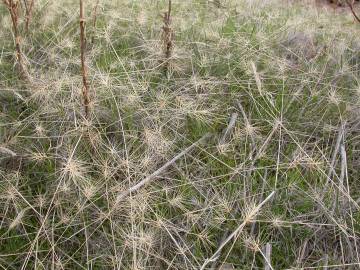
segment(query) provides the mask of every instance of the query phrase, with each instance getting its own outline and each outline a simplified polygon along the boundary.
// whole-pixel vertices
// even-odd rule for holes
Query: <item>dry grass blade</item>
[[[85,27],[84,6],[84,1],[80,0],[80,39],[81,61],[81,70],[83,87],[82,88],[83,101],[84,103],[85,117],[88,118],[89,116],[89,109],[90,103],[89,92],[89,88],[87,80],[87,70],[85,61],[86,47]]]
[[[231,118],[228,125],[223,134],[219,142],[220,146],[224,144],[232,131],[234,129],[238,115],[237,113],[233,113],[231,116]]]
[[[345,121],[341,123],[339,128],[338,131],[338,135],[334,150],[332,156],[330,165],[329,170],[327,176],[327,182],[329,182],[332,176],[332,174],[336,174],[335,169],[335,165],[337,156],[339,152],[341,144],[342,139],[343,141],[344,132],[346,124],[346,121]]]
[[[263,93],[262,88],[262,84],[261,79],[256,67],[255,63],[251,61],[250,66],[251,64],[252,71],[254,75],[257,87],[260,95],[264,94]]]
[[[17,215],[15,219],[11,222],[9,226],[9,230],[11,230],[20,224],[27,210],[27,208],[26,208],[22,210],[17,214]]]
[[[92,19],[93,25],[93,32],[95,31],[97,19],[97,14],[99,6],[99,0],[97,0],[95,5],[93,9]],[[95,43],[94,42],[95,36],[94,38],[94,33],[93,33],[91,41],[91,44]]]

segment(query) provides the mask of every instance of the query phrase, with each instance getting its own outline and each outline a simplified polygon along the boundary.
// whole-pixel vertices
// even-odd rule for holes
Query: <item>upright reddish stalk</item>
[[[15,46],[17,63],[21,74],[24,78],[28,80],[29,79],[25,66],[23,62],[21,46],[21,36],[19,30],[19,8],[20,4],[19,0],[3,0],[3,1],[7,8],[10,14],[12,22],[14,36],[15,38]]]
[[[171,16],[172,2],[173,1],[169,0],[168,6],[168,10],[164,15],[163,37],[164,47],[165,60],[164,63],[165,73],[168,74],[169,68],[169,62],[172,54],[173,46],[173,32],[171,26]]]
[[[85,113],[85,117],[88,118],[89,114],[89,106],[90,102],[89,93],[89,89],[87,79],[87,71],[85,61],[86,45],[85,28],[84,7],[83,0],[80,0],[80,40],[81,60],[81,66],[82,80],[83,84],[82,91],[84,105]]]

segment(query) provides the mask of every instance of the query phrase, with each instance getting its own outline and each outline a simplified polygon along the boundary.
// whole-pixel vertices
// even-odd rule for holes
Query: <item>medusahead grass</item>
[[[173,7],[167,6],[170,21],[167,25],[178,32],[175,50],[173,33],[169,53],[164,31],[159,25],[159,7],[152,1],[117,0],[104,2],[96,24],[96,40],[89,49],[85,42],[95,35],[84,27],[94,27],[94,9],[85,26],[85,17],[98,2],[83,0],[79,27],[74,9],[79,8],[79,1],[60,1],[36,0],[36,7],[41,8],[35,17],[45,21],[40,30],[31,28],[31,43],[23,44],[41,89],[24,88],[21,82],[7,79],[5,67],[14,65],[9,56],[13,50],[4,43],[4,53],[0,48],[0,124],[0,269],[212,269],[352,269],[359,265],[358,146],[358,103],[357,64],[352,64],[357,48],[347,38],[356,36],[358,25],[351,24],[351,14],[339,15],[347,31],[338,30],[333,16],[301,6],[295,0],[286,7],[283,0],[173,1]],[[78,98],[78,80],[85,73],[89,90],[89,97],[92,125],[82,125],[77,117],[85,111],[83,92]],[[185,65],[181,72],[165,78],[162,73],[166,59],[174,71],[179,58]],[[316,57],[308,57],[309,47],[315,47]],[[36,99],[27,99],[24,93],[36,93]],[[12,39],[5,26],[0,33]],[[331,30],[319,27],[328,22]],[[221,2],[221,10],[214,7],[215,2]],[[141,16],[141,24],[133,20]],[[291,39],[293,30],[298,38]],[[189,52],[183,59],[182,51]],[[82,56],[78,50],[85,47]]]

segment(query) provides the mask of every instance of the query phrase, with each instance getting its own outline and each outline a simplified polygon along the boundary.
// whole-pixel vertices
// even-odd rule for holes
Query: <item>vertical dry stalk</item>
[[[14,36],[15,38],[15,46],[17,63],[19,68],[20,73],[23,78],[27,80],[29,79],[25,66],[23,62],[21,46],[21,36],[19,30],[19,8],[20,4],[19,0],[3,0],[3,1],[7,8],[10,14],[12,22]]]
[[[94,34],[96,26],[97,18],[97,13],[99,4],[99,0],[97,0],[95,5],[93,9],[93,33],[91,41],[91,44],[95,43],[94,42]]]
[[[171,57],[173,49],[173,32],[171,26],[171,14],[172,2],[173,1],[169,0],[168,6],[168,10],[164,15],[163,19],[164,19],[163,33],[164,51],[165,56],[164,65],[165,73],[168,74],[169,68],[169,61]]]
[[[29,31],[29,27],[32,15],[32,12],[34,4],[34,0],[24,0],[26,16],[25,27],[26,32],[28,32]]]
[[[85,113],[85,117],[88,118],[89,114],[89,105],[90,101],[89,94],[89,89],[87,79],[87,71],[85,61],[86,46],[85,27],[84,9],[84,5],[83,0],[79,0],[80,2],[80,40],[81,60],[81,68],[82,80],[83,84],[82,91],[84,105]]]

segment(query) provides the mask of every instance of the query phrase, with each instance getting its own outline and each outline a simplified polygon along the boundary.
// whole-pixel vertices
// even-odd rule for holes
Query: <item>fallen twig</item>
[[[265,258],[265,266],[264,270],[271,270],[274,268],[271,265],[271,254],[272,248],[271,243],[267,243],[265,247],[265,255],[264,260]]]
[[[225,143],[229,135],[233,129],[236,123],[237,117],[238,117],[238,113],[233,113],[231,116],[229,123],[227,127],[223,133],[223,134],[219,142],[220,145],[226,144]]]
[[[0,145],[0,153],[3,154],[9,155],[13,157],[17,156],[17,154],[11,150],[5,147],[1,147]]]

